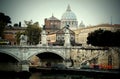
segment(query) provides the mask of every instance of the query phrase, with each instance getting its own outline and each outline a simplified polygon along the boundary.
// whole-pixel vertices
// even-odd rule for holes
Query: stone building
[[[47,37],[48,42],[53,44],[54,45],[64,45],[65,39],[65,35],[66,27],[63,27],[63,28],[59,30],[55,33],[48,34]],[[70,34],[70,39],[71,45],[75,43],[75,32],[70,29],[68,29]]]
[[[47,33],[53,33],[60,29],[60,27],[61,21],[52,15],[50,18],[45,18],[45,29]]]
[[[9,40],[11,44],[12,45],[13,45],[17,44],[16,35],[17,32],[21,32],[21,33],[25,31],[26,27],[6,27],[4,31],[4,39]]]
[[[56,42],[56,33],[51,33],[47,35],[47,40],[49,44]]]
[[[64,44],[65,38],[65,34],[66,28],[65,27],[60,30],[56,32],[56,42],[61,42],[62,43],[63,42]],[[71,43],[75,43],[75,33],[71,30],[68,28],[70,35],[70,41]]]

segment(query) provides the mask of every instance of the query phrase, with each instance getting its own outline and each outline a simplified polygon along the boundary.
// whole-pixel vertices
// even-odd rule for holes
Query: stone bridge
[[[16,64],[19,68],[19,70],[29,70],[29,60],[32,56],[37,55],[44,54],[48,55],[46,53],[54,54],[55,55],[61,57],[62,60],[66,66],[71,66],[71,62],[73,64],[72,66],[76,67],[80,67],[81,64],[87,61],[89,61],[93,59],[97,59],[98,58],[106,53],[110,52],[110,49],[106,48],[94,47],[90,47],[74,46],[76,47],[72,46],[67,47],[63,46],[31,46],[33,45],[29,46],[7,46],[3,45],[5,46],[0,46],[0,53],[7,55],[13,58],[17,61],[17,64]]]

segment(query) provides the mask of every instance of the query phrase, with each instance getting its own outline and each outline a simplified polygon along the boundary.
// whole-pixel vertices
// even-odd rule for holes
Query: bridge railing
[[[17,48],[22,47],[36,48],[62,48],[75,49],[83,49],[88,50],[92,49],[90,50],[94,49],[93,50],[97,49],[100,50],[101,49],[102,50],[106,49],[105,50],[109,48],[101,47],[89,47],[75,46],[67,46],[69,47],[65,46],[44,46],[30,45],[22,45],[24,46],[18,45],[0,45],[0,48],[7,47],[19,47]]]

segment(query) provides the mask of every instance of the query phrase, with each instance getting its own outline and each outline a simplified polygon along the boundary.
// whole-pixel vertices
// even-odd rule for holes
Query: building
[[[62,45],[63,47],[65,40],[65,35],[66,27],[63,27],[63,28],[59,30],[55,33],[47,34],[47,39],[49,44],[58,45]],[[75,32],[68,28],[70,35],[70,39],[71,45],[74,45],[75,43]]]
[[[47,19],[46,17],[45,20],[45,29],[47,33],[53,33],[60,29],[60,27],[61,21],[52,15],[51,17]]]
[[[46,26],[45,25],[46,31],[46,32],[50,33],[51,31],[52,33],[57,31],[57,30],[61,29],[67,25],[69,25],[71,30],[76,30],[76,29],[85,27],[85,25],[84,25],[82,20],[80,24],[78,27],[78,23],[77,18],[74,12],[71,10],[70,6],[69,4],[66,10],[63,14],[60,21],[59,19],[58,19],[52,15],[50,18],[45,18],[44,22]]]
[[[79,28],[85,28],[85,26],[82,20],[80,24],[79,23]]]
[[[50,33],[46,35],[48,36],[47,37],[48,45],[51,45],[56,42],[56,33]]]
[[[113,31],[120,30],[120,25],[118,24],[113,25],[107,24],[99,24],[101,25],[92,26],[80,28],[76,30],[74,30],[75,34],[75,39],[76,43],[81,43],[83,45],[87,45],[87,40],[88,34],[96,30],[100,29]]]
[[[56,42],[59,43],[64,44],[65,40],[65,35],[66,27],[63,27],[63,28],[56,32]],[[68,28],[70,34],[70,38],[71,46],[74,42],[75,44],[75,34],[72,30]]]
[[[61,28],[66,27],[64,26],[69,25],[71,27],[69,28],[73,30],[78,29],[78,23],[75,13],[73,13],[70,7],[70,6],[69,4],[65,12],[65,14],[64,12],[61,18]]]
[[[52,15],[51,17],[47,19],[46,17],[45,22],[45,29],[48,34],[47,35],[48,40],[47,38],[48,42],[49,43],[53,43],[53,41],[55,45],[56,43],[56,45],[61,43],[62,46],[64,42],[65,28],[68,24],[69,25],[70,37],[70,41],[72,45],[75,44],[75,34],[72,30],[78,29],[78,22],[76,16],[72,11],[70,7],[70,6],[69,4],[65,12],[65,14],[64,12],[61,18],[61,21]],[[84,27],[83,21],[82,23],[81,21],[80,27]]]
[[[4,31],[4,39],[9,40],[11,45],[16,45],[17,43],[16,37],[16,33],[19,32],[21,33],[25,31],[26,27],[11,27],[7,26]]]

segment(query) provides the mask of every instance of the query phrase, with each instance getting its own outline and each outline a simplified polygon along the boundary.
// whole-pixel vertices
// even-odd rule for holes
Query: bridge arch
[[[18,62],[22,60],[13,54],[12,53],[0,50],[0,53],[5,54],[11,57],[12,57],[18,61]]]
[[[40,65],[38,66],[45,67],[51,67],[51,66],[56,64],[59,63],[64,63],[65,59],[66,58],[62,55],[64,54],[57,53],[54,51],[39,51],[35,52],[32,52],[32,55],[31,55],[26,59],[30,60],[31,64],[34,65]],[[32,57],[35,56],[39,57],[39,59],[36,63],[33,58],[33,60],[32,61]],[[38,64],[38,63],[39,63],[40,64]]]
[[[35,52],[28,57],[27,59],[29,59],[35,55],[36,57],[38,54],[47,53],[47,52],[53,54],[60,56],[64,61],[66,59],[64,55],[61,54],[61,52],[57,53],[55,53],[59,51],[38,51],[36,52]]]

